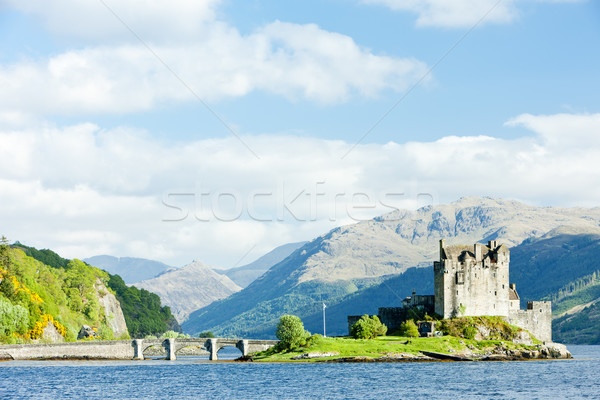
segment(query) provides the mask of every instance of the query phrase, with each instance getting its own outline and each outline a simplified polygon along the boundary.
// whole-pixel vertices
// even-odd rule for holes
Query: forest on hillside
[[[110,316],[105,315],[104,310],[100,305],[99,298],[107,290],[114,294],[121,304],[130,337],[141,337],[152,334],[156,335],[177,327],[175,320],[166,306],[162,306],[157,295],[132,287],[127,287],[119,277],[88,265],[79,260],[66,260],[49,249],[40,250],[17,243],[11,246],[3,236],[0,245],[0,342],[5,343],[22,343],[41,339],[45,328],[49,325],[53,325],[57,332],[68,341],[76,340],[81,325],[89,325],[95,329],[98,339],[117,339],[108,324]]]

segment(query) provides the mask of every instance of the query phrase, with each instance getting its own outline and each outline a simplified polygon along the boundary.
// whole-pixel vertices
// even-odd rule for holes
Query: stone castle
[[[412,308],[421,308],[428,312],[434,312],[444,318],[464,316],[502,316],[511,324],[527,330],[540,341],[551,342],[551,303],[547,301],[528,301],[526,310],[520,310],[520,300],[514,284],[509,284],[509,269],[510,255],[508,247],[491,240],[487,245],[477,243],[471,246],[459,245],[446,245],[444,240],[440,240],[440,260],[434,262],[434,279],[435,295],[417,296],[413,291],[413,296],[403,300],[402,307],[388,308],[379,308],[379,318],[390,330],[394,330],[406,319]],[[349,327],[355,320],[358,316],[348,316]]]

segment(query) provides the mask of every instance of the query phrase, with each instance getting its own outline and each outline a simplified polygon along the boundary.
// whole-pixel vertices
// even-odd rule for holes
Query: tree
[[[281,317],[276,329],[276,337],[280,341],[278,345],[281,350],[293,349],[306,343],[306,339],[311,335],[304,328],[302,321],[299,317],[292,315],[285,315]]]
[[[1,236],[0,241],[0,267],[5,267],[8,265],[9,259],[9,244],[8,240],[5,236]]]
[[[205,332],[201,332],[196,336],[199,338],[215,338],[214,334],[210,331],[203,331]]]
[[[374,316],[363,315],[351,328],[351,335],[356,339],[372,339],[378,336],[386,335],[387,331],[387,326],[382,323],[377,316],[373,315]]]
[[[28,328],[29,316],[28,310],[24,307],[20,305],[14,305],[7,299],[0,295],[0,337],[6,337],[12,335],[13,333],[24,334]]]
[[[400,327],[400,333],[402,336],[409,337],[420,337],[419,332],[415,322],[411,319],[402,323]]]

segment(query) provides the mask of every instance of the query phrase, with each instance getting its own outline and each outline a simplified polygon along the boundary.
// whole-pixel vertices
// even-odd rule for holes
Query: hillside
[[[575,344],[583,344],[600,345],[600,295],[591,304],[572,314],[568,314],[558,318],[553,321],[553,336],[564,343]]]
[[[551,234],[539,239],[525,241],[521,245],[511,249],[511,281],[516,282],[523,307],[528,300],[546,298],[551,299],[556,303],[558,299],[554,294],[578,279],[592,274],[600,269],[597,257],[600,252],[600,234],[563,234],[555,235]],[[557,303],[552,307],[557,310]]]
[[[107,273],[96,268],[89,266],[78,260],[70,260],[64,268],[53,268],[27,255],[21,249],[12,249],[4,242],[0,247],[0,340],[4,343],[17,343],[41,339],[49,341],[75,340],[82,325],[88,325],[94,327],[101,338],[108,339],[128,337],[127,328],[118,302],[106,286],[109,278]]]
[[[179,323],[185,321],[190,313],[211,303],[216,300],[222,299],[242,289],[224,275],[220,275],[197,260],[181,268],[168,271],[154,278],[136,283],[135,286],[156,293],[164,304],[168,305]]]
[[[333,333],[346,333],[345,313],[356,314],[361,312],[347,312],[354,308],[351,304],[364,304],[360,296],[371,286],[374,291],[365,293],[370,303],[379,306],[391,306],[399,303],[377,300],[379,293],[387,293],[394,286],[385,280],[405,272],[412,267],[429,267],[438,256],[439,238],[445,238],[450,245],[498,240],[512,247],[527,239],[540,238],[552,230],[567,225],[578,231],[596,232],[600,223],[600,209],[535,207],[512,201],[483,198],[464,198],[451,204],[425,207],[415,211],[401,210],[367,221],[338,228],[305,244],[242,291],[193,313],[182,328],[192,334],[206,329],[227,336],[272,337],[277,318],[284,313],[293,313],[307,319],[307,330],[322,331],[322,322],[318,322],[323,300],[328,304],[331,319],[328,323]],[[410,295],[412,287],[396,291],[395,299]],[[416,290],[421,293],[427,289],[427,283],[422,283]]]
[[[305,244],[307,242],[298,242],[296,243],[290,243],[280,246],[279,246],[261,257],[252,263],[239,267],[225,270],[215,269],[216,272],[227,276],[241,288],[245,288],[256,279],[262,275],[274,265],[280,262],[290,255],[294,251]]]
[[[91,265],[106,271],[114,275],[118,275],[123,279],[125,283],[130,284],[152,278],[167,270],[173,268],[161,262],[142,258],[124,257],[117,257],[106,255],[99,255],[82,260]]]
[[[132,338],[140,338],[149,335],[159,335],[168,330],[181,331],[180,327],[167,306],[161,306],[160,299],[157,295],[146,290],[141,290],[133,286],[126,286],[120,276],[111,274],[104,271],[98,271],[107,278],[102,282],[110,290],[102,290],[118,300],[119,308],[106,301],[101,302],[107,312],[120,313],[122,317],[109,319],[109,324],[114,324],[118,321],[122,321]],[[61,257],[50,249],[39,250],[16,242],[12,247],[23,251],[33,258],[44,263],[58,271],[66,269],[72,261]],[[94,271],[99,269],[77,261],[80,268],[87,268]]]

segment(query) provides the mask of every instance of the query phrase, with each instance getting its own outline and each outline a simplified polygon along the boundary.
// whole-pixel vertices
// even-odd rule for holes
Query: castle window
[[[456,272],[456,284],[464,284],[464,272],[460,271]]]
[[[494,292],[495,296],[497,296],[497,291]]]

